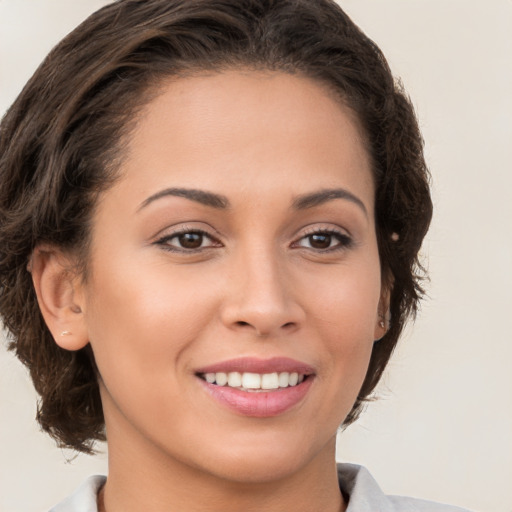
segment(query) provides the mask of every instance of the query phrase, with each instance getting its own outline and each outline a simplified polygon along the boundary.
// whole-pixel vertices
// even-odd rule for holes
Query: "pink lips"
[[[301,402],[307,394],[314,379],[314,369],[307,364],[287,358],[274,358],[265,360],[253,358],[241,358],[214,364],[198,369],[197,374],[215,373],[222,372],[226,373],[235,372],[243,373],[248,372],[261,374],[287,372],[291,373],[295,372],[307,376],[299,385],[273,390],[261,390],[254,392],[245,391],[227,386],[222,386],[215,384],[211,384],[202,379],[199,380],[207,392],[217,401],[237,413],[246,416],[262,418],[276,416],[285,412]]]
[[[289,358],[281,357],[277,357],[265,360],[255,358],[245,357],[217,363],[199,369],[195,372],[200,374],[223,372],[238,372],[242,373],[246,372],[259,373],[288,372],[296,372],[301,374],[310,375],[315,373],[313,368],[306,364]]]

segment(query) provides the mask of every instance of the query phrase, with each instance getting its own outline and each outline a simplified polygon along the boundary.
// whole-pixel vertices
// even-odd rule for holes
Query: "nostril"
[[[236,321],[235,324],[236,326],[241,327],[251,327],[252,325],[251,323],[244,321]],[[283,324],[281,328],[286,329],[292,329],[295,327],[296,323],[294,322],[288,322],[284,324]]]

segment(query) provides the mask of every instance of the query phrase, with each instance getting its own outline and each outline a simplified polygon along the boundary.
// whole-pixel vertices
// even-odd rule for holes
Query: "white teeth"
[[[287,372],[260,374],[247,372],[243,373],[235,372],[218,372],[214,373],[207,373],[203,375],[206,382],[220,386],[227,386],[244,390],[270,390],[295,386],[303,382],[305,376],[296,372],[291,373]]]
[[[287,372],[282,372],[281,374],[280,372],[278,379],[279,387],[286,388],[284,387],[288,387],[289,383],[289,373]]]
[[[274,389],[278,389],[279,387],[279,378],[277,373],[273,373],[271,374],[263,374],[261,378],[261,389],[265,389],[267,390]]]
[[[240,373],[236,372],[230,372],[228,375],[227,381],[229,386],[232,387],[241,387],[242,385],[242,376]]]
[[[222,386],[226,385],[228,381],[228,375],[225,373],[221,372],[217,372],[215,375],[215,380],[217,385]]]
[[[245,372],[247,373],[243,373],[242,378],[242,387],[246,389],[261,389],[261,375],[259,374]]]

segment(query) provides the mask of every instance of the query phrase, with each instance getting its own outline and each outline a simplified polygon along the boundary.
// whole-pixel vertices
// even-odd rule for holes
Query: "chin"
[[[297,456],[292,459],[277,455],[271,458],[267,457],[255,457],[250,460],[246,458],[235,458],[227,460],[223,460],[221,464],[216,466],[215,473],[217,477],[231,482],[251,484],[267,484],[270,482],[277,482],[291,476],[307,463]]]
[[[327,441],[324,447],[310,446],[305,442],[291,444],[284,442],[278,443],[260,443],[256,439],[251,443],[237,447],[233,445],[219,453],[211,453],[202,459],[203,467],[219,478],[233,482],[252,484],[263,484],[274,483],[292,476],[306,466],[311,463],[313,459],[334,460],[335,454],[335,436]]]

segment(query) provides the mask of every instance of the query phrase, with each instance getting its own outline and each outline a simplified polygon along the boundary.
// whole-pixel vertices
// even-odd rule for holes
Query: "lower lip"
[[[267,391],[248,392],[226,386],[220,386],[208,383],[200,378],[203,385],[212,397],[219,402],[234,411],[245,416],[261,418],[277,416],[284,413],[298,404],[304,399],[310,388],[313,380],[313,376],[309,376],[303,382],[293,387],[281,388],[277,390]]]

